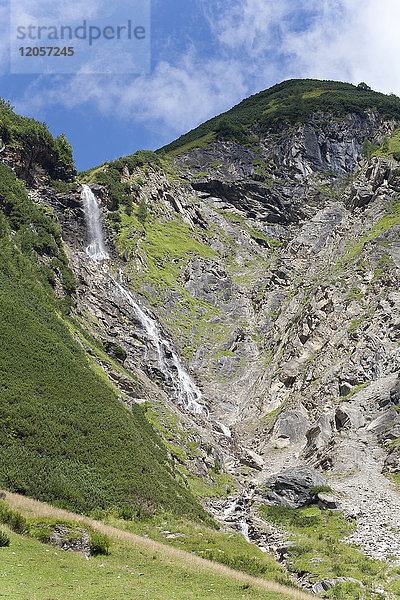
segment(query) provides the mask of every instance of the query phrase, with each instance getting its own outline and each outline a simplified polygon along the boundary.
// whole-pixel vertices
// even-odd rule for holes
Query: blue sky
[[[356,82],[365,81],[376,90],[400,94],[399,46],[400,2],[394,0],[307,0],[151,0],[151,71],[141,75],[10,75],[7,23],[10,0],[0,0],[0,23],[2,28],[0,42],[0,96],[10,100],[18,112],[46,122],[54,135],[65,132],[74,149],[74,155],[78,169],[85,169],[110,159],[129,154],[139,149],[156,149],[209,118],[226,110],[244,98],[287,78],[296,77],[311,77]],[[48,0],[28,0],[31,10],[41,10]],[[79,1],[64,0],[60,5],[79,10]],[[87,0],[87,5],[93,8],[103,0]]]

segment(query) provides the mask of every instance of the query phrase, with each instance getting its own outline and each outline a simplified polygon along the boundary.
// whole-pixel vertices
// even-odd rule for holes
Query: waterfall
[[[132,294],[118,281],[110,275],[111,280],[119,295],[129,303],[154,346],[157,352],[159,369],[164,375],[167,381],[171,381],[177,399],[187,411],[197,414],[208,414],[207,408],[200,402],[202,394],[181,363],[177,355],[173,350],[170,343],[162,337],[160,330],[155,320],[148,316],[139,305]],[[100,219],[100,213],[96,197],[88,186],[84,184],[81,196],[84,202],[85,216],[88,229],[89,245],[85,250],[92,261],[101,262],[109,258],[104,242]],[[167,356],[174,367],[170,367],[167,361]]]
[[[240,530],[243,536],[246,540],[246,541],[251,542],[249,535],[249,527],[246,520],[245,519],[240,522]]]
[[[98,262],[109,259],[109,255],[105,247],[100,217],[100,212],[96,197],[95,196],[88,185],[83,185],[81,196],[84,203],[85,218],[87,224],[89,244],[86,249],[86,252],[93,261]]]
[[[228,516],[232,514],[236,509],[236,508],[238,505],[238,501],[236,498],[229,506],[229,507],[224,510],[223,514],[224,516]]]
[[[200,403],[202,394],[182,365],[176,353],[173,351],[169,342],[163,338],[155,321],[147,315],[137,303],[132,294],[115,279],[112,277],[115,286],[123,298],[130,304],[143,327],[156,348],[158,359],[158,365],[161,372],[165,375],[166,379],[171,381],[178,401],[190,412],[197,414],[207,414],[207,410],[205,406]],[[167,356],[169,356],[174,368],[174,372],[172,372],[167,362]]]

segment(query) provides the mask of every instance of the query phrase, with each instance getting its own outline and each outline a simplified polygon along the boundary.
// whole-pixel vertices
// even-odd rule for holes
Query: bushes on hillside
[[[49,283],[54,285],[56,280],[54,270],[60,273],[64,290],[67,295],[73,294],[75,290],[75,280],[72,272],[68,266],[68,260],[64,251],[59,226],[52,218],[40,210],[28,197],[24,184],[17,179],[13,171],[7,166],[0,162],[0,238],[8,236],[11,229],[18,234],[13,239],[13,244],[18,246],[24,255],[34,260],[33,252],[51,257],[50,267],[38,267],[38,275],[42,272]]]
[[[4,143],[15,147],[30,155],[47,169],[52,174],[57,174],[59,179],[70,180],[76,173],[72,155],[72,148],[63,133],[54,139],[50,133],[46,124],[32,119],[15,114],[13,108],[9,102],[0,98],[0,136]]]
[[[24,516],[20,512],[12,510],[4,501],[0,501],[0,522],[5,524],[9,526],[15,533],[22,534],[27,531],[27,522]]]
[[[192,519],[211,522],[207,514],[187,489],[176,483],[166,449],[138,406],[128,413],[111,388],[90,368],[84,351],[70,334],[68,328],[55,314],[50,296],[45,293],[32,262],[14,248],[4,245],[0,254],[0,385],[2,389],[0,400],[0,487],[83,513],[126,505],[133,496],[151,500],[157,508],[169,508]]]
[[[129,215],[132,211],[132,193],[135,193],[144,183],[143,179],[139,177],[134,181],[121,181],[122,173],[125,167],[131,174],[136,168],[151,164],[156,165],[160,165],[160,159],[154,152],[143,150],[107,163],[102,170],[96,171],[93,178],[94,182],[107,188],[111,202],[110,209],[114,211],[123,205]],[[150,173],[146,167],[147,173]]]
[[[1,531],[0,532],[0,547],[8,547],[10,544],[10,539],[8,535],[5,532]]]
[[[108,536],[96,530],[92,529],[90,533],[90,551],[92,555],[109,555],[110,553],[111,540]]]
[[[364,114],[365,109],[375,109],[383,116],[400,119],[400,99],[393,95],[387,95],[373,91],[364,86],[358,87],[351,84],[332,81],[322,81],[309,79],[285,81],[246,99],[222,115],[213,118],[156,152],[160,154],[178,149],[211,133],[215,133],[220,137],[232,135],[232,130],[224,125],[228,122],[238,128],[243,128],[244,134],[248,135],[249,129],[258,130],[262,132],[279,128],[282,123],[293,124],[306,121],[311,114],[318,112],[332,113],[338,116],[344,116],[349,113]]]
[[[370,140],[366,138],[363,143],[362,148],[362,155],[368,159],[378,150],[379,146],[375,141],[370,141]]]

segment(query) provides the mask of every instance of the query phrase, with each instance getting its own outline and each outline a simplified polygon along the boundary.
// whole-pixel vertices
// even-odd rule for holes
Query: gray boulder
[[[315,594],[321,594],[327,591],[339,583],[345,583],[347,582],[356,584],[362,588],[364,585],[358,580],[351,577],[339,577],[335,579],[327,579],[329,578],[319,580],[314,583],[312,587],[312,592]]]
[[[297,467],[289,468],[271,476],[265,480],[262,489],[262,495],[268,502],[278,505],[285,505],[297,508],[304,506],[310,503],[314,496],[311,491],[314,486],[327,485],[326,480],[313,469],[307,466],[299,466]]]
[[[242,453],[239,459],[239,462],[244,465],[246,465],[253,469],[262,470],[264,465],[264,461],[262,457],[249,449],[243,448]]]
[[[394,407],[391,407],[382,414],[377,417],[369,424],[367,429],[377,435],[382,443],[396,439],[400,436],[400,415]]]
[[[306,445],[303,452],[306,459],[310,458],[325,447],[332,435],[331,417],[329,413],[322,413],[318,419],[306,433],[307,444]]]
[[[398,405],[400,404],[400,380],[397,380],[396,384],[394,386],[390,391],[390,400],[393,404]]]
[[[318,506],[322,509],[328,509],[332,510],[337,509],[339,505],[338,503],[338,499],[334,496],[330,494],[324,493],[318,493],[317,496],[318,502]]]
[[[304,438],[304,437],[309,427],[309,423],[307,411],[302,405],[299,408],[281,413],[278,418],[274,430],[274,438],[288,438],[292,444]]]
[[[384,466],[382,472],[385,473],[400,474],[400,447],[395,445],[390,451],[384,463]]]
[[[365,420],[361,412],[357,407],[353,406],[346,402],[344,402],[336,409],[335,418],[336,427],[339,432],[342,428],[346,428],[359,429],[365,425]]]

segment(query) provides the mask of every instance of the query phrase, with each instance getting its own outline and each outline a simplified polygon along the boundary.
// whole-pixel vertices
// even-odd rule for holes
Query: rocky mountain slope
[[[399,360],[400,295],[399,288],[400,244],[400,99],[345,84],[310,80],[286,82],[247,100],[155,154],[145,151],[79,174],[78,184],[60,184],[34,173],[28,193],[35,204],[51,207],[60,224],[65,250],[78,285],[73,300],[74,335],[126,407],[144,406],[145,414],[164,440],[175,477],[198,497],[219,521],[232,524],[267,550],[278,550],[291,533],[276,524],[267,526],[258,509],[263,504],[302,506],[317,501],[322,508],[340,508],[348,518],[357,518],[357,529],[347,535],[373,558],[400,557],[400,499],[395,485],[400,471]],[[86,251],[88,239],[80,184],[88,184],[100,203],[109,261],[92,262]],[[313,591],[335,590],[346,597],[368,584],[345,573],[344,581],[299,563],[292,568]],[[176,387],[177,357],[201,394],[202,411],[193,410]],[[157,324],[158,336],[150,335],[133,301]],[[368,593],[394,593],[397,583],[370,585]],[[15,158],[6,146],[1,159],[14,167]],[[165,350],[160,364],[160,339]],[[337,495],[322,493],[329,486]]]

